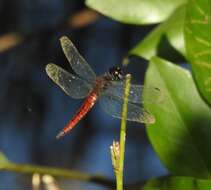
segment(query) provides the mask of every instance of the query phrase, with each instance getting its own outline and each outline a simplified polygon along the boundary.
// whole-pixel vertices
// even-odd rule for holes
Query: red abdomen
[[[67,133],[81,120],[94,105],[96,102],[98,98],[97,92],[96,94],[94,91],[90,93],[90,94],[83,103],[75,115],[66,126],[57,136],[57,138],[59,138],[63,136]]]

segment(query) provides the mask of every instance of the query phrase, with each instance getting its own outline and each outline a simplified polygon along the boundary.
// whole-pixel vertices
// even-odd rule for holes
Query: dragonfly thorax
[[[120,69],[122,68],[117,67],[113,67],[111,68],[110,68],[108,72],[107,72],[103,75],[100,76],[96,78],[95,82],[95,86],[94,90],[98,95],[100,94],[109,87],[112,86],[112,82],[116,81],[120,81],[125,78],[124,77],[122,70]]]

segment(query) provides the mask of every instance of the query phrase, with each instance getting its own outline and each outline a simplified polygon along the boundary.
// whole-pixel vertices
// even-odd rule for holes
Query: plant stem
[[[78,180],[83,181],[92,182],[103,185],[107,187],[114,187],[114,182],[102,176],[98,175],[92,175],[85,173],[77,171],[65,169],[62,169],[54,167],[47,167],[34,165],[24,164],[17,164],[9,162],[0,165],[0,170],[10,171],[15,172],[27,174],[32,174],[36,173],[43,174],[47,174],[51,175],[55,177],[61,177],[73,180]]]
[[[126,78],[125,87],[124,96],[124,100],[122,112],[121,126],[120,133],[120,150],[119,165],[118,172],[116,172],[116,176],[117,190],[123,190],[123,179],[124,161],[125,148],[126,134],[126,123],[128,107],[128,100],[130,89],[130,87],[131,75],[127,75]]]

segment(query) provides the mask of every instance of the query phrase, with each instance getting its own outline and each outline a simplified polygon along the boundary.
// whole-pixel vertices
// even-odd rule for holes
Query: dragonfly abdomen
[[[66,126],[56,137],[56,138],[60,138],[64,136],[67,133],[81,120],[94,105],[96,102],[98,98],[98,94],[94,91],[90,93],[90,94],[83,103],[75,115],[69,122]]]

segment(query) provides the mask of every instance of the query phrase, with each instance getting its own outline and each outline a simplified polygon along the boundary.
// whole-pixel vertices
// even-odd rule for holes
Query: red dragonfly
[[[55,64],[51,63],[46,66],[46,71],[48,75],[66,94],[75,99],[79,99],[86,98],[84,102],[74,116],[69,122],[64,129],[60,131],[56,137],[58,138],[62,137],[70,131],[87,113],[94,105],[100,96],[100,102],[103,109],[112,116],[117,118],[121,118],[121,113],[124,96],[124,92],[125,76],[122,71],[119,67],[114,67],[109,69],[109,71],[100,76],[97,77],[89,65],[85,60],[80,54],[71,41],[64,35],[60,40],[63,51],[71,66],[76,75],[71,74]],[[131,84],[129,96],[128,109],[127,120],[132,121],[143,123],[154,123],[156,118],[143,108],[142,91],[147,89],[151,95],[149,99],[145,101],[154,103],[160,101],[161,91],[157,88],[143,89],[145,88],[140,85]]]

